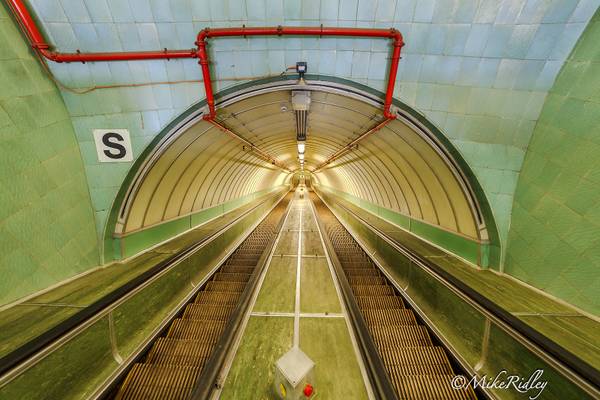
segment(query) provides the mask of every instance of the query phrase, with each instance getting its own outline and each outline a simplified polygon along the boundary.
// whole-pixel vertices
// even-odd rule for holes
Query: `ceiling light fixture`
[[[305,150],[305,142],[303,141],[299,141],[297,144],[298,149],[298,153],[300,154],[304,154]]]

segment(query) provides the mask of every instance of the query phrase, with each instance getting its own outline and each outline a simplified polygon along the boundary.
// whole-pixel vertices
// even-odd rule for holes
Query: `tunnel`
[[[334,0],[169,0],[3,0],[0,15],[0,311],[0,399],[475,399],[600,399],[600,259],[598,255],[600,224],[600,96],[600,1]]]

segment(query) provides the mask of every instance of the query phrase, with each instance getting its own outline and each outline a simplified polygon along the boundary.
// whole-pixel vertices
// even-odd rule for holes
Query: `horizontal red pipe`
[[[303,36],[341,36],[364,37],[377,37],[395,39],[402,42],[402,34],[394,28],[388,29],[355,28],[333,27],[290,27],[278,26],[276,27],[244,27],[205,29],[198,34],[198,42],[207,38],[235,36],[282,36],[286,35]]]
[[[148,60],[155,59],[195,58],[197,53],[197,49],[179,50],[167,50],[131,52],[75,53],[62,53],[49,50],[50,47],[43,37],[22,0],[7,0],[30,42],[32,47],[37,50],[46,58],[59,63],[64,62],[83,62],[106,61]]]
[[[46,50],[40,49],[41,54],[45,57],[51,60],[59,63],[66,62],[87,62],[110,61],[150,60],[161,59],[195,58],[197,53],[197,49],[183,50],[169,50],[165,49],[161,51],[124,52],[87,53],[59,53]]]
[[[393,50],[383,112],[386,119],[392,119],[396,116],[390,111],[392,102],[401,48],[404,44],[402,34],[394,28],[387,29],[351,28],[335,27],[329,28],[321,26],[317,27],[244,27],[238,28],[230,28],[204,29],[197,35],[198,56],[202,71],[209,113],[204,118],[212,121],[216,115],[214,97],[210,75],[208,54],[206,50],[206,40],[210,38],[240,36],[252,36],[334,36],[388,38],[393,40]]]

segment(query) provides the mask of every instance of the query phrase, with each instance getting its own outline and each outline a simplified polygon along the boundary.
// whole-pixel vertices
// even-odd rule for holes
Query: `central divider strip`
[[[345,318],[344,314],[334,313],[300,313],[299,316],[301,318]],[[296,313],[276,312],[252,312],[250,316],[263,317],[291,317],[296,318]]]
[[[296,284],[294,322],[294,329],[293,348],[299,348],[300,312],[300,282],[301,278],[302,256],[302,225],[303,211],[304,205],[302,204],[300,209],[299,220],[297,259],[296,280]]]

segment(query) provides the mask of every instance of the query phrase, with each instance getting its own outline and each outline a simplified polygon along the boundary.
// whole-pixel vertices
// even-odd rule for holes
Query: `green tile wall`
[[[225,202],[179,218],[143,229],[126,235],[121,238],[115,240],[113,247],[115,247],[115,259],[128,258],[150,247],[167,240],[188,230],[198,226],[214,218],[222,216],[228,212],[248,204],[262,196],[280,194],[285,190],[289,190],[287,185],[283,185],[255,192],[236,199]]]
[[[344,199],[372,213],[373,214],[406,230],[467,260],[472,263],[484,267],[488,267],[489,257],[488,253],[489,249],[487,243],[480,243],[479,241],[467,238],[442,229],[438,227],[377,205],[347,193],[332,188],[314,184],[315,190],[320,194],[331,198],[331,201],[337,202],[336,197]]]
[[[600,45],[600,11],[597,11],[565,64],[548,96],[533,134],[517,186],[507,250],[505,272],[596,315],[600,313],[600,172]]]
[[[97,265],[99,259],[94,219],[82,161],[70,118],[62,99],[54,84],[45,75],[40,64],[29,51],[17,28],[4,7],[0,6],[0,275],[0,306],[45,288]]]

